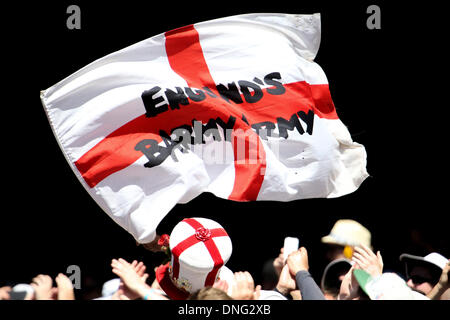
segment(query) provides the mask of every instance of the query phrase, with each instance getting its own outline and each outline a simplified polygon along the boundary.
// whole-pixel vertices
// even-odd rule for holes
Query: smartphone
[[[284,244],[283,249],[284,247],[283,253],[284,257],[284,261],[286,261],[286,260],[290,253],[291,253],[298,250],[299,246],[299,239],[295,237],[286,237],[284,240]]]

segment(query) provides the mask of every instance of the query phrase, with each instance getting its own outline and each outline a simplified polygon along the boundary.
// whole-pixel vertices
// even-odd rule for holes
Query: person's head
[[[232,253],[232,245],[231,240],[226,232],[220,224],[212,220],[204,218],[189,218],[183,220],[176,225],[172,231],[169,238],[169,245],[171,256],[171,261],[167,264],[161,267],[156,270],[156,278],[163,291],[172,299],[176,300],[183,299],[187,299],[190,294],[208,286],[213,286],[218,279],[229,280],[233,279],[233,274],[225,265]]]
[[[351,258],[352,252],[352,247],[363,244],[372,249],[371,240],[371,235],[370,231],[355,220],[347,219],[337,220],[329,234],[321,238],[321,242],[326,245],[326,257],[328,261],[344,258]]]
[[[431,253],[424,257],[405,254],[400,255],[400,261],[403,261],[405,265],[405,272],[407,285],[414,290],[425,295],[429,293],[438,282],[443,269],[448,260],[448,259],[437,253]]]
[[[321,289],[325,297],[329,300],[336,300],[340,290],[342,280],[350,269],[351,267],[351,261],[342,257],[341,259],[337,259],[331,262],[326,266],[321,279]]]
[[[189,296],[188,300],[233,300],[227,293],[222,290],[209,286],[198,290],[193,293]]]

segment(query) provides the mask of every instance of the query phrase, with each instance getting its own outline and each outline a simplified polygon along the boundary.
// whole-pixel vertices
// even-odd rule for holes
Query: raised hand
[[[284,248],[281,248],[280,251],[280,253],[278,257],[274,259],[273,264],[273,266],[277,275],[279,276],[280,275],[283,268],[285,264],[283,252],[284,252]]]
[[[449,279],[448,275],[450,270],[450,259],[449,259],[443,269],[440,278],[438,282],[433,288],[427,295],[427,297],[433,300],[437,300],[441,298],[441,297],[450,287]]]
[[[295,276],[293,276],[287,263],[283,268],[280,275],[276,288],[282,295],[286,296],[292,291],[296,289],[296,285]]]
[[[55,279],[55,283],[56,281],[58,291],[57,292],[57,299],[60,300],[75,300],[75,297],[73,285],[70,279],[65,275],[61,273],[60,272],[56,278]]]
[[[11,287],[10,286],[6,286],[4,287],[0,287],[0,300],[9,300],[10,298],[9,292],[11,291]]]
[[[308,254],[306,248],[302,247],[300,249],[291,253],[288,257],[286,262],[289,268],[290,273],[295,277],[296,274],[300,271],[304,270],[305,271],[309,271]]]
[[[52,282],[53,282],[51,277],[47,275],[39,274],[39,275],[32,279],[32,281],[31,285],[33,288],[35,292],[35,296],[36,300],[55,300],[57,291],[57,288],[53,288],[52,286]]]
[[[255,300],[259,298],[260,286],[255,287],[253,279],[249,272],[245,271],[246,272],[238,272],[234,273],[234,280],[232,292],[231,297],[236,300]]]
[[[340,291],[338,295],[338,300],[350,300],[354,299],[358,297],[358,294],[359,284],[354,275],[353,272],[354,269],[360,269],[359,266],[353,265],[344,277],[341,283]]]
[[[123,294],[128,296],[131,299],[135,299],[138,297],[144,297],[149,287],[146,283],[146,280],[149,274],[144,274],[145,270],[141,264],[134,261],[130,264],[125,260],[121,258],[117,260],[113,259],[111,264],[113,273],[120,277],[123,283],[119,290],[123,290]]]
[[[360,247],[354,247],[354,252],[352,257],[352,261],[359,266],[359,268],[365,271],[374,277],[381,275],[383,271],[383,260],[379,251],[378,250],[376,256],[373,251],[365,245],[361,245]]]

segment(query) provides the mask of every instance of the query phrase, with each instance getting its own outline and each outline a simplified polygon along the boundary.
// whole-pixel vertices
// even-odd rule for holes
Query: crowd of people
[[[450,287],[448,277],[450,266],[450,260],[437,252],[431,252],[422,257],[405,253],[398,256],[405,268],[403,273],[385,272],[381,250],[373,250],[370,231],[355,220],[338,220],[329,234],[320,240],[328,247],[327,255],[328,263],[323,272],[320,283],[316,283],[310,273],[307,247],[302,247],[287,254],[284,248],[280,248],[280,254],[271,261],[271,266],[277,280],[271,286],[266,284],[264,288],[260,285],[256,285],[253,276],[247,271],[232,272],[225,265],[231,254],[231,244],[226,233],[220,225],[208,219],[199,220],[185,219],[185,226],[176,226],[170,235],[162,235],[151,247],[152,251],[158,250],[166,252],[170,259],[169,262],[153,269],[155,276],[150,277],[147,267],[142,261],[130,261],[120,258],[111,260],[111,271],[117,277],[104,283],[101,295],[94,300],[170,300],[174,299],[197,300],[381,300],[450,300]],[[22,283],[12,286],[0,286],[0,300],[75,300],[75,289],[71,280],[61,272],[54,280],[48,275],[40,274],[33,278],[30,284]],[[195,228],[190,232],[187,223]],[[213,265],[207,266],[208,259],[212,261]]]

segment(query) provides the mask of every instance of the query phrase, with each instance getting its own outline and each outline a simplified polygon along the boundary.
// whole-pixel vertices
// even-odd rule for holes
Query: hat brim
[[[333,245],[340,246],[344,247],[348,245],[349,246],[353,246],[356,244],[347,243],[349,242],[338,241],[337,239],[330,235],[328,235],[321,238],[321,240],[322,243]]]
[[[322,237],[321,240],[322,243],[333,244],[337,244],[342,245],[342,244],[337,242],[335,238],[329,235]]]
[[[442,272],[442,268],[438,265],[432,262],[425,260],[424,257],[412,255],[410,254],[401,254],[399,258],[400,261],[405,262],[405,267],[406,277],[409,278],[409,274],[412,269],[413,266],[415,265],[428,267],[430,269],[434,282],[440,281],[439,280],[440,275]]]
[[[407,262],[415,262],[422,265],[432,266],[433,269],[438,273],[442,272],[442,268],[438,265],[434,263],[424,259],[424,257],[412,255],[410,254],[401,254],[399,258],[400,261]]]
[[[348,267],[347,272],[349,271],[352,266],[351,260],[345,258],[341,258],[332,261],[326,266],[321,279],[321,289],[323,290],[328,289],[333,287],[329,278],[330,274],[333,272],[341,271],[345,269],[345,267]]]
[[[171,279],[169,270],[170,266],[169,261],[167,264],[162,266],[158,267],[155,273],[157,281],[164,292],[168,295],[170,299],[175,300],[185,300],[191,295],[187,292],[182,290],[175,286]]]
[[[399,258],[401,260],[399,261],[411,260],[420,261],[428,263],[432,264],[430,262],[426,261],[423,257],[419,256],[417,256],[409,254],[401,254]]]
[[[156,270],[155,275],[158,282],[161,288],[167,295],[170,299],[175,300],[187,300],[191,294],[177,287],[172,281],[170,275],[170,261],[167,264],[159,266]],[[220,273],[220,278],[228,283],[229,288],[227,294],[231,295],[231,293],[234,276],[233,272],[225,266],[222,266]]]

